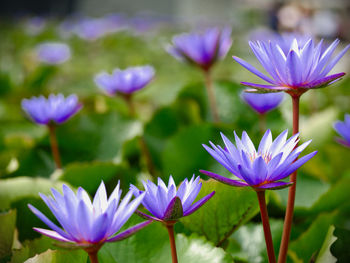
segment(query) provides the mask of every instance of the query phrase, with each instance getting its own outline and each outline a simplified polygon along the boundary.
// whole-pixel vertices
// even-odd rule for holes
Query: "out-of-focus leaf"
[[[41,178],[18,177],[14,178],[0,180],[0,209],[5,209],[9,208],[12,203],[25,197],[37,197],[39,192],[46,194],[50,192],[50,188],[54,187],[55,188],[61,189],[62,185],[62,182],[55,182],[47,179]]]
[[[328,230],[330,225],[334,223],[336,215],[335,213],[331,213],[327,214],[322,214],[317,217],[306,231],[300,235],[297,239],[292,241],[289,249],[295,253],[298,259],[300,259],[304,262],[309,262],[311,258],[315,258],[321,247],[327,235]]]
[[[188,217],[184,217],[181,221],[189,230],[204,236],[211,241],[217,246],[222,246],[235,230],[252,218],[258,211],[258,204],[255,191],[245,188],[241,188],[228,186],[214,180],[210,179],[207,181],[203,181],[202,188],[197,198],[201,198],[213,191],[216,192],[214,196],[198,210]]]
[[[343,205],[347,204],[349,201],[349,193],[350,177],[344,177],[344,178],[334,185],[316,201],[312,207],[311,207],[310,211],[313,213],[319,213],[323,211],[331,211],[337,209],[338,209]]]
[[[212,127],[207,124],[199,126],[192,126],[181,130],[167,142],[162,154],[163,170],[163,176],[167,179],[171,173],[177,183],[188,177],[190,177],[201,169],[206,169],[208,163],[211,157],[202,147],[202,143],[207,143],[210,139],[212,132]]]
[[[64,250],[54,250],[48,249],[48,250],[31,258],[26,260],[24,263],[65,263],[69,262],[80,263],[85,263],[87,262],[87,258],[88,256],[86,252],[82,250],[70,250],[72,251]]]
[[[241,260],[251,263],[262,263],[268,261],[266,250],[266,246],[264,236],[263,229],[261,224],[254,224],[250,223],[239,228],[229,239],[229,244],[225,251],[230,252],[234,259]],[[283,228],[283,221],[270,220],[270,224],[272,235],[275,252],[276,256],[278,251]]]
[[[0,260],[10,255],[11,255],[11,250],[13,242],[15,229],[16,225],[16,212],[15,210],[11,210],[9,211],[0,213]]]
[[[120,180],[122,190],[123,189],[128,190],[130,183],[135,184],[136,178],[136,172],[131,169],[126,167],[121,164],[114,164],[110,162],[100,162],[96,161],[91,163],[74,163],[70,164],[65,168],[63,173],[59,179],[67,182],[71,185],[77,187],[82,187],[87,191],[92,194],[96,191],[101,181],[104,181],[107,186],[107,188],[111,188],[109,183],[112,179],[116,182]]]
[[[337,257],[337,263],[346,263],[349,261],[350,255],[349,245],[350,243],[350,230],[348,229],[336,227],[334,231],[334,236],[338,239],[332,244],[330,249],[333,256]]]
[[[304,211],[312,206],[317,202],[321,195],[325,193],[329,189],[330,185],[313,178],[306,176],[299,172],[297,179],[296,195],[295,204],[295,208],[296,212],[300,211]],[[273,192],[278,195],[280,199],[280,205],[285,208],[287,203],[288,195],[289,188],[288,188]],[[312,195],[309,194],[312,193]]]
[[[312,143],[313,147],[317,147],[321,145],[330,137],[333,132],[332,124],[334,123],[337,117],[337,110],[334,108],[328,108],[321,112],[316,113],[311,116],[307,116],[307,118],[301,118],[300,125],[301,137],[307,140],[312,139]]]
[[[334,263],[338,260],[331,254],[330,249],[331,246],[337,238],[333,235],[335,229],[334,225],[330,226],[326,237],[318,255],[316,261],[316,263]]]
[[[45,236],[42,236],[41,238],[30,240],[25,241],[23,245],[20,249],[14,249],[12,252],[12,257],[10,263],[21,263],[25,261],[27,259],[33,257],[37,254],[39,254],[45,251],[50,248],[52,248],[52,244],[53,240]]]
[[[120,242],[112,243],[108,243],[104,245],[99,253],[99,261],[102,263],[118,262],[139,263],[158,263],[171,262],[171,253],[169,240],[166,228],[162,226],[160,222],[154,222],[154,223],[127,239]],[[187,237],[182,234],[176,234],[177,253],[179,262],[204,263],[224,263],[232,262],[230,256],[225,253],[223,249],[217,248],[210,243],[201,238],[193,236]]]

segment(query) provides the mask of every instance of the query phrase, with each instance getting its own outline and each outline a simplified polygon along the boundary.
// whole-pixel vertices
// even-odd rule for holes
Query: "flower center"
[[[271,160],[272,158],[270,153],[264,153],[264,154],[252,152],[254,153],[250,154],[249,153],[249,157],[252,163],[256,160],[255,159],[259,157],[260,156],[262,157],[266,164],[268,164]]]

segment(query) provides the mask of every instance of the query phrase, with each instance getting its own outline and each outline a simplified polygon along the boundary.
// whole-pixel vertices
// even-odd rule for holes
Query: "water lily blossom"
[[[187,216],[193,213],[197,210],[213,196],[216,192],[213,192],[194,203],[193,203],[201,189],[202,183],[199,181],[200,177],[192,177],[190,181],[186,178],[181,184],[177,190],[176,185],[171,175],[167,187],[162,179],[158,178],[158,186],[151,181],[143,182],[145,190],[143,192],[133,185],[130,188],[137,197],[145,193],[145,197],[142,202],[143,205],[153,216],[139,212],[139,214],[149,219],[165,222],[166,221],[172,221],[177,220],[183,216]]]
[[[284,93],[278,92],[280,93],[269,93],[265,94],[253,93],[242,92],[241,94],[241,98],[255,111],[260,114],[265,114],[270,111],[276,108],[280,105],[283,100],[284,96]]]
[[[217,146],[210,142],[211,147],[204,145],[203,146],[217,161],[236,177],[235,179],[228,178],[208,171],[201,170],[201,172],[219,181],[232,186],[243,187],[249,186],[256,190],[275,189],[286,187],[290,185],[290,182],[280,181],[292,173],[315,155],[317,150],[296,160],[302,151],[308,146],[311,141],[306,142],[296,148],[295,147],[299,141],[297,133],[287,140],[287,130],[283,131],[273,142],[271,132],[267,130],[262,139],[257,150],[246,132],[243,132],[241,140],[234,132],[236,145],[233,144],[225,135],[221,134],[225,147]]]
[[[304,41],[299,41],[295,38],[286,38],[283,47],[279,41],[264,41],[248,42],[251,48],[260,63],[269,74],[269,76],[263,73],[247,62],[240,58],[233,56],[234,60],[254,74],[269,83],[268,85],[259,84],[247,82],[240,82],[244,85],[254,89],[251,91],[268,92],[275,92],[284,91],[291,94],[296,94],[300,95],[310,89],[323,88],[340,79],[346,73],[338,73],[329,75],[330,72],[337,63],[350,47],[349,45],[332,58],[334,52],[340,41],[336,40],[329,46],[325,47],[322,40],[316,45],[314,41],[310,38],[305,44]]]
[[[214,63],[218,60],[223,59],[226,55],[232,44],[231,33],[231,28],[225,28],[221,30],[217,28],[210,28],[203,32],[194,32],[181,34],[173,37],[172,45],[168,47],[167,51],[173,56],[177,59],[181,61],[189,62],[196,65],[205,70],[209,70]]]
[[[133,194],[130,190],[122,200],[119,183],[108,198],[106,192],[104,183],[102,181],[92,201],[85,190],[79,187],[76,194],[66,185],[63,185],[63,194],[52,188],[52,196],[47,196],[41,193],[40,196],[56,218],[61,227],[58,226],[36,208],[29,204],[30,210],[51,229],[34,228],[37,232],[59,241],[72,243],[76,246],[84,248],[88,253],[92,252],[97,253],[98,249],[106,242],[111,242],[123,240],[136,232],[151,223],[153,221],[146,221],[132,227],[120,233],[116,234],[131,216],[144,198],[145,194],[140,195],[131,201]]]
[[[345,122],[339,121],[338,121],[334,124],[334,128],[335,130],[341,137],[336,138],[337,142],[345,146],[350,148],[350,114],[345,114],[344,121]]]
[[[56,65],[61,64],[67,61],[71,57],[71,53],[70,48],[67,44],[62,43],[50,42],[46,42],[37,46],[36,51],[38,59],[42,62],[47,63],[45,64]]]
[[[130,67],[123,70],[116,68],[111,75],[105,72],[102,72],[96,75],[94,79],[98,87],[106,93],[111,96],[113,96],[117,93],[127,94],[131,94],[143,88],[150,83],[154,76],[155,72],[153,67],[147,65],[147,66]]]
[[[63,94],[50,94],[48,98],[46,98],[43,96],[37,97],[33,97],[30,99],[22,99],[22,108],[31,119],[34,122],[40,125],[47,125],[51,123],[60,124],[65,122],[73,116],[82,108],[82,104],[78,102],[78,97],[74,94],[69,96],[65,98]]]

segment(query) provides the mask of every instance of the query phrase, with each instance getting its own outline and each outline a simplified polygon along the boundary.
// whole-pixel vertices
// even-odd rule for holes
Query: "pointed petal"
[[[137,232],[143,228],[147,226],[153,222],[154,221],[150,220],[138,224],[124,231],[113,237],[108,239],[107,242],[111,242],[120,241],[129,237]]]
[[[209,200],[215,193],[215,191],[213,191],[213,192],[202,198],[191,206],[183,215],[183,216],[187,216],[193,213],[197,210]]]
[[[258,187],[256,188],[263,189],[268,189],[273,190],[282,189],[287,187],[293,184],[292,182],[286,182],[280,181],[278,182],[274,182],[265,184]]]
[[[56,232],[55,231],[39,228],[32,228],[36,231],[44,235],[59,241],[66,242],[75,242],[65,238]]]
[[[239,181],[227,178],[211,172],[203,170],[200,170],[200,172],[212,178],[225,184],[231,185],[232,186],[243,187],[248,186],[248,184],[244,182]]]

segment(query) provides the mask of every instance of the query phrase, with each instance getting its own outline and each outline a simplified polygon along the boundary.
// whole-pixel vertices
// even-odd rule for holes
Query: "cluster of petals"
[[[283,132],[273,141],[271,131],[267,130],[262,139],[257,150],[246,132],[243,132],[241,140],[234,131],[236,146],[225,136],[221,134],[225,147],[217,146],[210,142],[211,147],[203,145],[208,152],[213,157],[231,173],[238,179],[232,179],[207,171],[200,170],[201,172],[217,180],[230,185],[241,187],[250,186],[256,189],[274,189],[286,187],[291,183],[280,181],[288,176],[314,156],[317,152],[317,150],[296,160],[302,151],[308,146],[311,141],[306,142],[295,148],[299,141],[297,133],[287,140],[287,129]]]
[[[276,93],[254,93],[242,92],[241,94],[241,98],[254,110],[258,113],[260,114],[264,114],[276,108],[280,105],[284,98],[284,93],[280,92]]]
[[[181,184],[177,190],[177,187],[171,175],[167,187],[160,177],[158,180],[158,186],[151,181],[143,182],[145,190],[143,191],[139,190],[136,186],[132,185],[130,187],[136,197],[146,194],[142,202],[143,206],[153,215],[151,216],[138,211],[139,214],[145,218],[160,221],[171,221],[176,220],[181,217],[190,215],[198,209],[216,193],[213,192],[202,198],[198,202],[193,203],[199,193],[202,186],[202,182],[199,182],[200,177],[192,177],[190,181],[186,178]]]
[[[43,62],[47,64],[55,65],[60,64],[65,62],[71,57],[71,53],[70,48],[67,44],[62,43],[50,42],[47,42],[40,44],[36,47],[36,51],[38,59]]]
[[[94,80],[98,87],[111,96],[115,95],[117,93],[130,94],[143,88],[153,79],[155,72],[153,67],[146,65],[148,66],[130,67],[124,70],[119,69],[115,69],[111,75],[105,72],[100,73],[96,75]]]
[[[240,82],[244,85],[252,88],[261,92],[276,92],[281,91],[302,93],[310,89],[321,88],[326,86],[341,78],[346,73],[339,73],[328,75],[333,68],[350,47],[350,45],[347,46],[333,58],[333,54],[340,41],[336,40],[326,48],[323,44],[323,39],[317,44],[310,38],[305,44],[305,41],[299,41],[295,38],[285,38],[282,46],[280,40],[248,42],[257,59],[270,76],[266,75],[247,62],[237,57],[233,57],[237,62],[254,74],[269,83],[269,85],[265,85],[247,82]]]
[[[82,104],[79,103],[77,96],[73,94],[65,98],[62,94],[50,94],[48,98],[43,97],[45,96],[33,97],[30,99],[22,99],[22,108],[26,113],[34,122],[38,124],[45,125],[50,124],[50,122],[54,122],[57,124],[62,124],[70,118],[75,114],[82,108]]]
[[[345,146],[350,148],[350,114],[345,114],[344,121],[345,122],[339,121],[338,121],[334,124],[334,128],[336,131],[341,137],[336,139],[339,143]]]
[[[171,55],[178,59],[182,61],[186,61],[197,65],[203,69],[208,70],[216,61],[225,57],[232,44],[231,33],[231,28],[225,28],[221,30],[217,28],[210,28],[203,32],[184,33],[180,35],[174,36],[172,42],[172,46],[169,46],[168,51]]]
[[[133,195],[130,190],[121,201],[121,191],[118,184],[107,200],[107,196],[105,186],[102,181],[92,201],[86,191],[80,187],[76,194],[67,186],[63,184],[63,194],[52,188],[52,196],[48,196],[40,194],[41,197],[61,226],[61,228],[55,224],[36,208],[31,205],[28,205],[32,212],[52,230],[38,228],[34,228],[37,232],[63,242],[72,242],[79,246],[89,246],[99,244],[106,242],[118,241],[126,238],[150,223],[152,221],[146,221],[128,229],[121,233],[115,235],[126,222],[138,207],[144,196],[143,194],[131,201]]]

